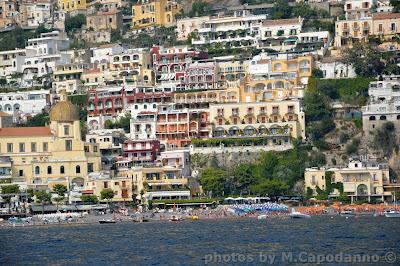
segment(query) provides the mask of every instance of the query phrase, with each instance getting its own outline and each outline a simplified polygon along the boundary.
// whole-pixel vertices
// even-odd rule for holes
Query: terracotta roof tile
[[[0,111],[0,117],[8,117],[13,115],[6,113],[2,111]]]
[[[381,12],[379,13],[374,13],[373,16],[373,20],[377,20],[392,19],[399,19],[400,17],[400,13],[391,13],[385,12]]]
[[[11,136],[9,137],[17,136],[15,137],[24,136],[28,137],[31,136],[49,136],[51,135],[51,131],[49,127],[22,127],[18,128],[0,128],[0,137]]]
[[[284,19],[268,20],[264,20],[263,23],[264,26],[270,26],[283,25],[287,25],[300,23],[299,19],[297,18],[293,18],[289,19]]]

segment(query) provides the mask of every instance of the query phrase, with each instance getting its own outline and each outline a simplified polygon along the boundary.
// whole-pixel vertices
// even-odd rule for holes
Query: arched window
[[[64,166],[61,166],[60,169],[60,174],[65,174],[65,170]]]
[[[381,117],[380,115],[380,120],[386,120],[386,116],[382,115]]]
[[[81,170],[79,165],[77,165],[76,168],[76,173],[81,173]]]
[[[49,166],[47,168],[47,174],[52,174],[52,168],[53,167]]]
[[[397,115],[397,120],[400,120],[400,115]]]
[[[369,120],[372,121],[376,120],[376,117],[375,116],[371,116],[370,115]]]
[[[37,166],[35,168],[35,175],[39,175],[40,173],[40,168],[41,167]]]

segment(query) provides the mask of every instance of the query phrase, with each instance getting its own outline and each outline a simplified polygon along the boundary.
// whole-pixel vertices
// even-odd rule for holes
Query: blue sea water
[[[318,264],[323,265],[400,265],[400,219],[391,219],[383,217],[360,217],[347,219],[337,216],[332,219],[328,215],[301,220],[289,219],[279,219],[259,220],[248,218],[236,220],[209,220],[187,221],[177,223],[169,222],[127,223],[113,224],[0,228],[0,265],[221,265],[314,265]]]

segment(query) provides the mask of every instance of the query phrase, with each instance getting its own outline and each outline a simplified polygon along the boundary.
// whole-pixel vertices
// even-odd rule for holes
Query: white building
[[[318,68],[322,71],[323,75],[323,78],[331,79],[338,78],[353,78],[357,76],[354,69],[351,65],[347,65],[343,63],[342,63],[340,58],[330,57],[324,57],[318,64]]]
[[[263,22],[267,19],[267,15],[252,15],[245,11],[235,12],[233,17],[228,17],[212,18],[209,20],[204,22],[198,32],[198,38],[192,39],[192,44],[196,45],[213,44],[219,43],[221,45],[228,45],[236,47],[248,47],[257,45],[257,37],[261,38],[261,29]]]
[[[376,1],[377,0],[347,0],[344,5],[344,9],[346,20],[355,19],[360,19],[368,17],[371,15],[370,10]]]
[[[397,132],[400,132],[400,76],[383,76],[381,80],[375,81],[370,83],[368,92],[370,97],[368,105],[363,107],[363,129],[365,133],[373,132],[376,129],[382,126],[384,123],[389,121],[394,123]]]
[[[177,34],[177,39],[181,41],[186,40],[187,40],[190,34],[193,33],[198,32],[204,23],[210,20],[210,16],[205,16],[201,17],[185,18],[177,20],[177,26],[176,30]]]
[[[135,140],[139,140],[156,139],[157,114],[158,112],[158,103],[136,103],[131,105],[131,123],[130,125],[131,139]]]
[[[20,119],[24,119],[29,116],[33,116],[42,112],[43,109],[50,106],[50,92],[47,90],[40,90],[36,91],[17,92],[7,93],[0,93],[0,111],[5,112],[14,116],[14,121],[18,121]]]
[[[122,144],[125,133],[123,129],[101,129],[99,130],[91,130],[86,136],[86,142],[91,143],[98,143],[102,155],[106,155],[119,154],[122,150]]]
[[[14,49],[16,50],[2,51],[0,53],[0,77],[4,78],[18,72],[22,72],[22,65],[24,64],[25,54],[25,49]]]
[[[71,55],[66,53],[60,52],[68,49],[70,43],[64,32],[53,31],[48,33],[42,33],[40,38],[29,39],[25,48],[26,52],[25,62],[22,67],[22,71],[23,75],[22,80],[21,87],[30,87],[36,84],[41,85],[43,84],[44,80],[38,81],[38,79],[53,73],[56,67],[56,66],[68,64],[71,60]]]
[[[30,27],[37,27],[40,25],[44,24],[50,20],[51,20],[52,11],[52,6],[51,2],[40,1],[36,1],[34,2],[30,2],[24,3],[24,4],[26,8],[27,22],[27,26]]]

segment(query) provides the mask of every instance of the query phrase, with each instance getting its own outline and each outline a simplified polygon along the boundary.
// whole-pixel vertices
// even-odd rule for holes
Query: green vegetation
[[[203,16],[210,15],[213,13],[212,10],[212,5],[209,3],[202,0],[195,0],[192,4],[192,9],[188,14],[189,17],[198,17]]]
[[[397,146],[396,139],[395,125],[391,122],[387,122],[383,124],[381,128],[375,130],[374,135],[373,143],[372,144],[375,149],[378,150],[382,151],[382,152],[385,156],[389,157],[393,154],[393,149]]]
[[[45,126],[49,124],[49,115],[47,112],[43,111],[41,112],[43,113],[38,114],[27,120],[26,124],[20,125],[18,126],[36,127],[40,127]]]
[[[360,145],[360,140],[356,138],[354,139],[353,139],[351,143],[346,146],[346,154],[350,156],[350,155],[354,155],[357,154],[359,145]]]
[[[115,123],[110,120],[107,120],[105,123],[105,127],[109,129],[113,128],[114,129],[119,128],[123,128],[128,134],[130,131],[130,121],[131,117],[130,113],[126,113],[125,116],[119,118]]]
[[[86,19],[85,15],[81,14],[78,14],[78,15],[70,17],[65,20],[65,32],[69,33],[67,34],[71,34],[73,33],[77,30],[82,28],[82,26],[86,24]]]
[[[224,168],[219,166],[217,161],[213,166],[205,169],[201,172],[200,182],[206,194],[213,196],[242,195],[270,195],[270,196],[294,193],[289,190],[298,181],[303,179],[304,168],[312,166],[319,166],[325,164],[325,159],[322,153],[310,152],[308,146],[300,146],[296,143],[294,149],[282,152],[265,152],[253,163],[241,163],[231,168]]]
[[[81,202],[94,204],[98,203],[98,199],[96,195],[87,195],[85,194],[83,195],[79,198],[83,201]]]
[[[394,7],[393,10],[393,12],[400,12],[400,1],[396,0],[390,0],[390,5]]]
[[[340,79],[320,79],[314,77],[310,79],[308,89],[322,94],[323,96],[328,98],[322,99],[325,101],[341,101],[349,104],[356,105],[365,105],[368,99],[368,87],[370,82],[374,80],[374,78],[367,77],[363,77]]]
[[[41,33],[49,32],[53,29],[47,29],[42,25],[41,24],[35,31],[29,30],[23,30],[22,28],[18,27],[17,27],[12,30],[8,32],[0,33],[0,51],[13,50],[17,48],[24,48],[28,39],[33,38],[39,37]]]
[[[349,48],[344,51],[344,55],[342,61],[344,64],[353,66],[358,76],[365,77],[375,77],[381,74],[385,67],[381,54],[377,47],[370,44],[360,43],[355,43],[352,48]]]
[[[11,211],[11,198],[16,194],[20,193],[20,190],[18,185],[3,185],[5,186],[1,186],[1,197],[6,204],[7,202],[9,209],[9,214]]]
[[[87,104],[87,94],[81,94],[79,95],[72,95],[68,96],[68,100],[72,102],[72,103],[76,105],[80,108],[86,108]]]
[[[41,191],[36,191],[34,194],[36,198],[37,201],[42,204],[42,213],[44,213],[44,208],[45,204],[50,203],[51,201],[52,196],[51,193],[49,193],[43,190],[39,190]]]

